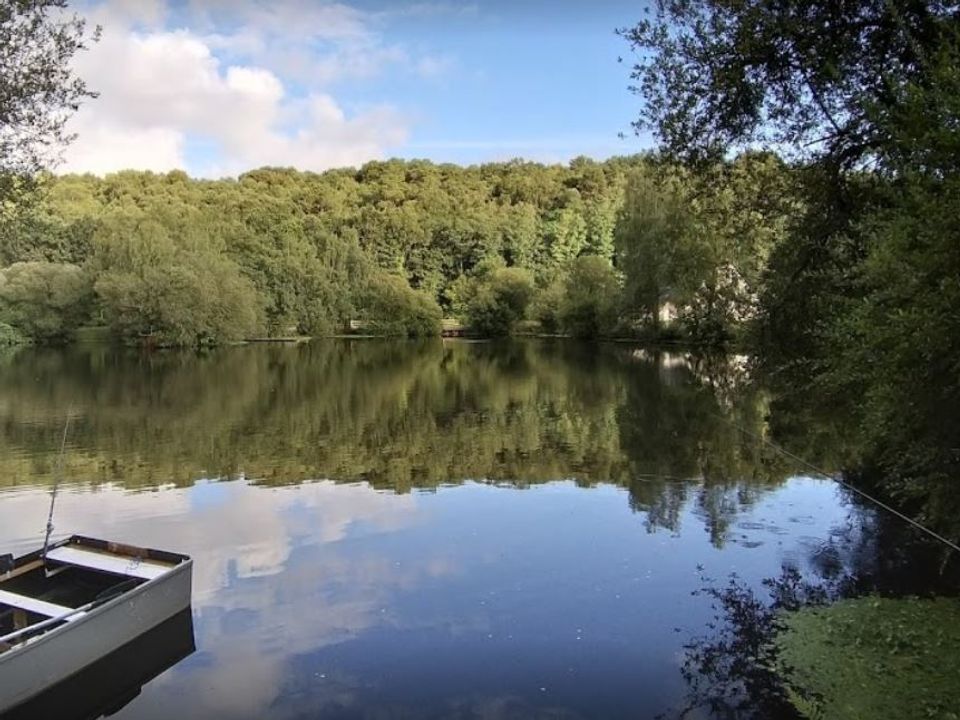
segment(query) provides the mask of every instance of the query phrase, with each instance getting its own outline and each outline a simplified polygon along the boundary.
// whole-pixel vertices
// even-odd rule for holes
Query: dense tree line
[[[594,161],[581,157],[562,167],[517,161],[468,167],[396,160],[318,174],[266,168],[223,181],[192,180],[183,173],[123,172],[108,176],[44,177],[44,201],[1,229],[0,255],[0,319],[20,333],[43,342],[68,339],[79,323],[109,324],[121,337],[159,344],[185,345],[220,342],[256,335],[329,334],[358,319],[367,332],[407,335],[436,334],[442,314],[455,316],[483,335],[509,334],[523,319],[539,320],[548,331],[590,336],[657,330],[663,305],[676,309],[680,328],[700,340],[725,340],[754,309],[758,274],[783,222],[786,192],[769,201],[770,188],[787,188],[792,171],[772,155],[747,155],[694,174],[650,156]],[[55,277],[62,280],[52,298],[48,288]]]
[[[467,167],[395,160],[317,174],[265,167],[225,181],[192,180],[183,173],[122,172],[108,177],[55,177],[42,172],[71,137],[63,130],[70,113],[97,95],[72,73],[72,58],[99,37],[80,17],[65,12],[66,0],[27,0],[0,7],[0,63],[5,81],[0,91],[0,344],[68,342],[81,324],[107,324],[122,339],[152,345],[204,345],[261,335],[330,334],[356,319],[365,332],[395,335],[436,335],[443,314],[456,316],[483,335],[508,335],[524,320],[538,320],[546,330],[581,335],[661,333],[661,314],[678,319],[673,328],[698,341],[723,342],[752,314],[758,292],[757,275],[776,239],[779,207],[757,192],[790,185],[792,172],[770,155],[745,156],[692,173],[656,157],[615,158],[601,163],[579,157],[565,166],[516,161]]]

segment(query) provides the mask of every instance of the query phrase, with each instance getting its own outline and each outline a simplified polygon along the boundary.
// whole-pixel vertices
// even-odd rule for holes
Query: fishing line
[[[50,538],[54,528],[53,521],[55,502],[59,485],[62,479],[65,451],[70,421],[70,410],[68,409],[65,421],[54,479],[54,484],[52,489],[49,509],[45,532],[45,537],[43,549],[41,556],[45,564]]]
[[[946,545],[955,551],[960,552],[960,546],[917,521],[848,482],[838,475],[834,475],[825,471],[793,453],[767,439],[752,432],[725,417],[711,413],[740,432],[766,445],[782,455],[788,457],[817,474],[838,484],[891,513],[923,532]]]

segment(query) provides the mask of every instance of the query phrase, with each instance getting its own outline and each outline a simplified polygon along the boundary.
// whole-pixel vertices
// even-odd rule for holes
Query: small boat
[[[193,560],[184,555],[109,542],[76,535],[18,558],[0,557],[0,717],[63,682],[190,607]]]
[[[188,607],[70,677],[0,715],[1,720],[36,720],[44,718],[57,718],[61,720],[93,720],[114,715],[138,697],[141,691],[149,682],[193,653],[195,649],[191,608]]]

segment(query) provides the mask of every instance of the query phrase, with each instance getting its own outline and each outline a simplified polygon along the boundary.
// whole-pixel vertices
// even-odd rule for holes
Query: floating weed
[[[789,686],[788,698],[802,714],[811,719],[853,720],[862,718],[907,720],[932,718],[957,720],[960,706],[960,600],[952,598],[922,599],[913,598],[891,599],[872,596],[851,600],[844,600],[825,607],[808,607],[783,614],[776,641],[780,673]]]

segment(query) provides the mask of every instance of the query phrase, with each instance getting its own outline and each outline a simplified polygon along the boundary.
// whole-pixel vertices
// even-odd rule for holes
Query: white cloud
[[[411,61],[406,52],[398,46],[384,46],[361,44],[353,44],[327,56],[315,60],[302,53],[286,55],[287,68],[301,77],[308,77],[319,84],[328,85],[344,79],[360,79],[373,77],[380,74],[387,66],[408,67]]]
[[[430,78],[437,77],[447,74],[454,64],[453,59],[448,56],[424,56],[417,61],[416,66],[417,71],[421,76]]]
[[[58,169],[65,172],[88,172],[103,174],[126,168],[148,169],[158,172],[164,172],[185,167],[183,134],[173,129],[161,127],[138,129],[103,121],[88,113],[83,113],[70,127],[80,138],[65,154],[65,162]]]
[[[452,66],[451,60],[410,52],[399,44],[385,42],[379,29],[394,19],[442,14],[476,13],[476,6],[464,7],[440,3],[401,5],[387,11],[367,12],[342,4],[309,0],[286,0],[268,3],[256,0],[195,0],[190,6],[191,25],[207,33],[207,41],[211,47],[241,62],[252,62],[272,70],[284,77],[315,86],[328,86],[340,82],[375,77],[390,69],[432,76],[445,72]]]
[[[128,167],[164,171],[181,166],[198,174],[233,174],[262,165],[291,165],[315,171],[342,165],[356,165],[384,155],[407,138],[407,121],[390,106],[369,107],[348,113],[323,86],[343,77],[367,77],[377,74],[384,65],[411,63],[402,48],[382,46],[364,24],[365,15],[345,5],[294,0],[285,3],[199,2],[191,15],[202,32],[191,29],[164,30],[157,26],[170,12],[159,0],[111,0],[90,11],[91,19],[104,27],[101,42],[77,58],[76,70],[101,95],[81,108],[69,126],[79,139],[66,151],[62,171],[103,173]],[[192,140],[216,149],[217,155],[189,165],[188,149]],[[288,52],[271,53],[281,35],[288,43]],[[313,45],[320,40],[334,44],[319,56]],[[221,32],[206,32],[223,26],[225,16],[232,20]],[[297,96],[290,90],[293,79],[297,81]]]

